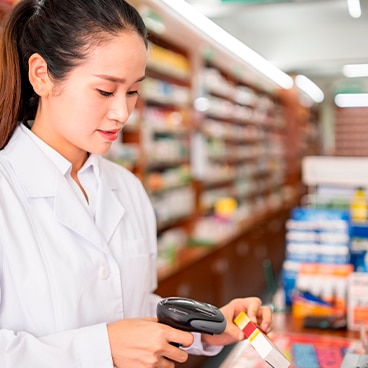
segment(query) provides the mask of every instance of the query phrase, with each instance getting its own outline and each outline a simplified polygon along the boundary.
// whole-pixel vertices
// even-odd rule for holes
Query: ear
[[[29,80],[34,89],[35,93],[41,97],[47,97],[50,92],[52,87],[52,83],[49,77],[48,72],[48,67],[46,62],[42,56],[37,53],[31,55],[28,62],[29,68]]]

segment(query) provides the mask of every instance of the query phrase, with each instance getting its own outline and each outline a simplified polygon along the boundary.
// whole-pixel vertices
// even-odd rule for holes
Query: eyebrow
[[[126,79],[122,78],[120,78],[108,75],[100,74],[94,76],[109,81],[117,83],[124,84],[126,81]],[[145,78],[145,76],[143,76],[139,78],[134,82],[137,83],[143,81]]]

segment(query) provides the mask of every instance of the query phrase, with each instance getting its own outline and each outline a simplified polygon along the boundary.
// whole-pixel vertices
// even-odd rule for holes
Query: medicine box
[[[273,368],[288,368],[291,364],[267,336],[259,329],[256,326],[248,317],[245,312],[242,312],[235,318],[234,323],[243,331],[244,335],[262,358]]]
[[[366,327],[368,324],[368,273],[364,272],[352,272],[348,279],[348,326],[349,330],[360,330],[362,325]]]

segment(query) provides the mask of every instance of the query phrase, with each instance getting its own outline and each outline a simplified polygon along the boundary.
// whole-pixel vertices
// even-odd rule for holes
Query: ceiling
[[[342,74],[342,68],[344,64],[368,63],[368,0],[360,0],[362,12],[361,18],[353,18],[348,14],[347,0],[300,0],[276,1],[260,4],[251,3],[245,4],[238,0],[223,2],[219,0],[185,0],[228,32],[243,42],[266,59],[286,72],[292,74],[304,74],[320,86],[327,93],[331,93],[332,89],[344,88],[347,83],[357,83],[356,77],[354,82],[348,81]],[[364,87],[367,83],[367,77],[360,81]]]

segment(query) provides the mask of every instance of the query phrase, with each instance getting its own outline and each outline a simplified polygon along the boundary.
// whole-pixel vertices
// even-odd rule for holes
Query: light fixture
[[[301,90],[311,98],[314,102],[319,103],[323,101],[324,99],[324,94],[322,90],[313,82],[310,79],[303,75],[297,75],[295,78],[295,82],[298,88]]]
[[[350,65],[345,65],[343,68],[343,74],[347,77],[351,78],[358,77],[368,77],[368,64],[348,64]]]
[[[213,40],[229,51],[241,60],[244,61],[256,70],[281,87],[285,89],[290,89],[293,85],[293,81],[291,77],[268,61],[246,45],[230,34],[204,15],[199,12],[192,6],[184,0],[161,0],[164,4],[170,8],[176,13],[178,17],[183,18],[192,26],[204,33],[205,35]]]
[[[359,18],[361,15],[361,9],[360,0],[347,0],[349,14],[354,18]]]
[[[346,93],[342,93],[336,95],[334,100],[336,105],[339,107],[343,108],[354,107],[368,107],[368,93],[349,93],[351,94]]]

